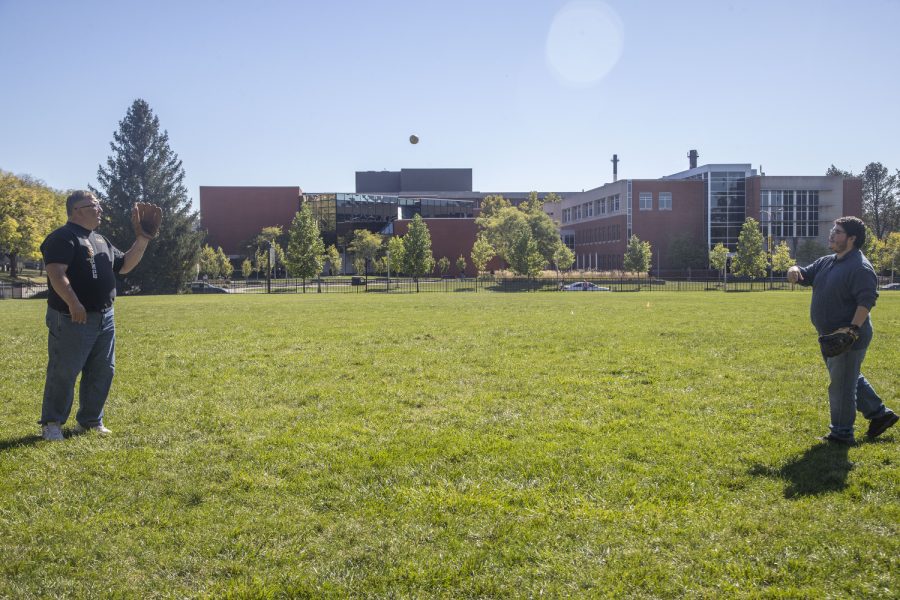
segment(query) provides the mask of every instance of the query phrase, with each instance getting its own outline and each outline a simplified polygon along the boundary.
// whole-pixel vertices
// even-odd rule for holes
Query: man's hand
[[[68,305],[71,318],[72,322],[78,324],[85,324],[87,321],[87,313],[85,307],[81,303],[77,301],[73,304]]]
[[[135,233],[137,239],[143,238],[150,240],[158,236],[162,215],[161,207],[148,203],[139,202],[134,205],[132,212],[132,223]]]
[[[788,269],[787,274],[787,279],[789,283],[794,284],[803,281],[803,277],[799,267],[793,266]]]

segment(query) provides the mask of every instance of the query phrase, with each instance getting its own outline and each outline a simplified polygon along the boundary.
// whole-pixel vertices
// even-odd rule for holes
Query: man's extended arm
[[[147,247],[149,242],[149,238],[142,236],[138,236],[130,249],[125,252],[123,265],[119,272],[121,274],[126,274],[135,268],[140,262]]]

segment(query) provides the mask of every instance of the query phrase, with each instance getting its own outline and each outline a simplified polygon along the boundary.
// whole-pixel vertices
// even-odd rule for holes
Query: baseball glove
[[[838,329],[831,333],[825,335],[819,336],[818,340],[821,348],[822,354],[827,358],[838,356],[850,350],[853,345],[859,338],[858,327],[851,326]]]
[[[136,237],[144,237],[152,240],[158,236],[162,217],[162,212],[160,207],[156,205],[148,203],[139,202],[135,204],[132,214],[132,222]]]

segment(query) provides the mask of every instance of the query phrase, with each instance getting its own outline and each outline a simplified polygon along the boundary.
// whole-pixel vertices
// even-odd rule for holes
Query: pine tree
[[[128,110],[110,144],[112,155],[108,157],[106,167],[100,166],[97,173],[98,188],[91,188],[104,207],[103,222],[99,231],[123,251],[130,247],[134,239],[130,213],[135,202],[147,202],[162,207],[163,219],[158,238],[151,242],[140,264],[124,277],[126,285],[144,292],[175,292],[181,290],[192,278],[198,263],[203,232],[199,230],[199,216],[192,208],[184,183],[185,173],[181,161],[169,146],[168,135],[146,101],[137,98]]]

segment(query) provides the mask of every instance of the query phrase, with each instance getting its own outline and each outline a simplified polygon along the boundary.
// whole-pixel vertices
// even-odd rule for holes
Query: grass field
[[[79,436],[48,444],[36,436],[47,351],[42,301],[1,301],[3,342],[0,355],[0,597],[232,597],[236,598],[355,597],[888,597],[900,590],[900,428],[850,449],[825,446],[815,439],[827,431],[826,375],[808,319],[809,293],[734,293],[624,294],[241,295],[120,298],[116,305],[118,329],[117,373],[105,418],[113,437]],[[874,312],[876,338],[863,369],[889,405],[900,410],[900,295],[887,292]]]

